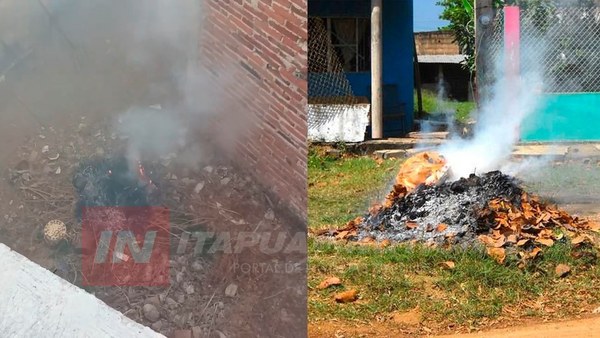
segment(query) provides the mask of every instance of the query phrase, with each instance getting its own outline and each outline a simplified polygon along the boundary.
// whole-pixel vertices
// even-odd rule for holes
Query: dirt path
[[[561,321],[539,322],[543,319],[533,319],[509,323],[497,323],[501,325],[513,325],[509,327],[488,329],[476,333],[460,334],[432,335],[432,331],[438,333],[440,328],[432,330],[424,329],[416,325],[400,325],[390,322],[376,322],[359,324],[335,321],[328,321],[309,324],[309,337],[341,337],[345,338],[358,337],[421,337],[454,338],[476,338],[480,337],[491,338],[509,338],[568,337],[600,337],[600,316],[596,315],[591,317]]]
[[[548,323],[537,324],[485,331],[474,334],[452,335],[439,337],[463,337],[467,338],[472,337],[484,337],[489,338],[500,337],[504,338],[517,337],[521,338],[546,337],[600,337],[600,316],[596,316],[590,318]]]

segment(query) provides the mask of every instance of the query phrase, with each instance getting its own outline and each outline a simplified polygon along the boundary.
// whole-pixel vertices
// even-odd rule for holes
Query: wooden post
[[[414,56],[413,60],[414,60],[415,83],[417,97],[417,104],[418,110],[416,114],[418,118],[423,118],[422,90],[422,86],[420,72],[420,67],[418,59],[418,55],[416,45],[415,36],[413,33],[413,50]]]
[[[379,139],[383,137],[382,81],[382,11],[382,0],[371,0],[371,133],[373,139]]]

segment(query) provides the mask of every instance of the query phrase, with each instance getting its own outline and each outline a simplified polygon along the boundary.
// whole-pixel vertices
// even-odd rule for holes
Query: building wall
[[[234,144],[235,161],[241,162],[241,167],[249,168],[257,179],[285,204],[304,218],[306,214],[306,165],[307,151],[306,96],[307,92],[306,75],[306,49],[307,27],[305,0],[206,0],[204,34],[201,44],[201,60],[213,73],[215,77],[230,77],[226,95],[231,95],[233,103],[221,106],[223,119],[219,120],[217,133],[240,133]],[[241,124],[242,128],[232,129],[233,124]]]
[[[600,117],[600,112],[596,107],[600,107],[600,93],[549,93],[538,96],[538,101],[531,113],[527,115],[520,127],[521,133],[521,141],[526,142],[559,142],[564,141],[591,142],[597,142],[600,138],[600,132],[596,124],[590,121],[597,121]]]
[[[420,32],[414,34],[415,38],[416,47],[418,55],[456,55],[461,54],[458,44],[455,40],[454,32],[449,31],[437,31],[433,32]]]
[[[383,0],[382,9],[383,28],[382,32],[383,54],[383,85],[391,86],[387,91],[384,87],[384,137],[399,136],[411,130],[413,121],[413,97],[414,79],[413,56],[413,5],[412,0]],[[308,0],[308,6],[309,16],[324,17],[370,17],[370,0]],[[371,72],[365,72],[346,74],[356,96],[370,97]],[[403,107],[405,115],[403,121],[386,121],[386,116],[397,113],[393,107],[399,105]]]

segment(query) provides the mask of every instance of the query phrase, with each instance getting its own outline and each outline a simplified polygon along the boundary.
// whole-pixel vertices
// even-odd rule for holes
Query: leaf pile
[[[428,243],[432,241],[436,244],[464,244],[469,245],[479,242],[483,243],[489,255],[503,265],[508,254],[517,254],[522,264],[536,257],[544,247],[549,247],[559,240],[569,240],[574,245],[592,241],[588,231],[600,231],[600,225],[591,221],[573,216],[555,206],[542,202],[539,197],[525,192],[513,178],[496,171],[479,176],[472,175],[468,178],[433,186],[421,185],[406,193],[395,197],[391,206],[377,206],[371,209],[365,217],[359,217],[349,222],[342,228],[327,233],[338,240],[349,240],[363,244],[384,246],[383,242],[422,241]],[[403,187],[397,183],[395,189]]]
[[[490,201],[486,207],[479,212],[479,222],[482,233],[477,237],[487,248],[488,254],[502,264],[506,255],[504,251],[505,247],[518,247],[518,253],[522,261],[535,258],[543,246],[550,247],[557,241],[563,239],[566,235],[574,245],[591,240],[590,236],[583,232],[591,230],[596,231],[600,230],[600,225],[591,221],[573,216],[563,210],[540,201],[539,197],[522,192],[520,203],[516,204],[505,199],[497,198]]]

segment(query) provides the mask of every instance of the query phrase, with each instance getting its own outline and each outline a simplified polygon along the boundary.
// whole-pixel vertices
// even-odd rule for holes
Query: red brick
[[[298,33],[295,33],[291,31],[285,27],[285,24],[281,24],[277,22],[272,19],[270,19],[268,23],[269,23],[269,26],[277,31],[282,35],[288,38],[292,41],[297,41],[301,39],[301,38]]]
[[[241,103],[243,112],[255,126],[249,126],[248,133],[237,141],[236,150],[243,164],[260,180],[292,208],[304,217],[306,213],[306,121],[306,80],[297,78],[295,72],[306,72],[306,0],[258,0],[258,6],[253,6],[254,2],[238,0],[209,1],[208,18],[201,43],[203,50],[202,62],[210,69],[217,67],[214,73],[218,76],[220,68],[231,69],[232,64],[240,69],[234,76],[235,82],[223,90],[231,102]],[[238,109],[237,104],[227,104],[223,106],[225,112],[229,109]],[[216,123],[214,130],[222,130],[224,121]]]

